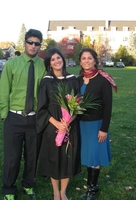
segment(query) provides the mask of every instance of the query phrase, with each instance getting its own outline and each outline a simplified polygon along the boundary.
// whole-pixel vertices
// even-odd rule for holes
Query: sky
[[[28,31],[31,28],[37,29],[41,31],[45,40],[48,26],[50,20],[132,20],[136,21],[136,15],[135,0],[127,0],[123,1],[119,0],[37,0],[39,1],[33,0],[2,0],[0,3],[0,42],[4,42],[7,41],[16,43],[18,41],[21,29],[23,23]]]

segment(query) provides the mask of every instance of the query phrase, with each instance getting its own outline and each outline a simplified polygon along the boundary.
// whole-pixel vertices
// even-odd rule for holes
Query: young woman
[[[56,146],[55,141],[56,134],[56,130],[62,131],[66,131],[67,127],[65,121],[61,120],[62,118],[61,109],[60,105],[57,104],[55,100],[55,92],[58,91],[58,83],[62,83],[66,85],[67,83],[69,92],[73,89],[75,94],[77,94],[79,89],[77,78],[73,75],[69,74],[66,70],[66,63],[64,57],[58,49],[54,48],[47,51],[46,57],[44,61],[46,68],[48,74],[42,79],[41,84],[38,102],[37,121],[37,127],[38,133],[43,133],[39,157],[39,165],[38,169],[39,175],[44,176],[50,176],[53,188],[54,200],[68,200],[66,195],[66,191],[69,179],[73,177],[80,172],[80,153],[79,146],[80,148],[79,137],[79,125],[77,119],[71,122],[70,127],[71,125],[70,134],[70,142],[71,144],[66,155],[66,147],[67,143],[64,142],[60,147]],[[59,182],[60,184],[60,190],[59,187]]]
[[[112,107],[112,91],[111,84],[115,89],[117,89],[116,85],[113,80],[111,76],[102,70],[98,69],[98,62],[97,53],[93,49],[87,48],[83,48],[79,54],[79,59],[81,67],[81,72],[79,77],[80,87],[81,93],[85,93],[88,95],[93,95],[97,98],[95,100],[100,102],[100,106],[96,109],[87,109],[87,112],[81,118],[80,124],[81,140],[81,164],[87,166],[88,176],[87,182],[88,190],[86,194],[86,200],[92,200],[95,194],[99,189],[97,183],[99,175],[100,170],[100,166],[109,166],[111,159],[110,147],[109,136],[109,130],[108,132],[111,117]]]

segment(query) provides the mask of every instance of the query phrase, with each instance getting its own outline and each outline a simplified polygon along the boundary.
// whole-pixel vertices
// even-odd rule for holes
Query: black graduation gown
[[[70,139],[71,145],[69,146],[67,154],[66,153],[66,143],[63,143],[61,147],[57,147],[55,143],[56,131],[56,127],[52,125],[49,121],[49,119],[52,115],[56,120],[60,120],[62,116],[61,115],[61,111],[60,106],[56,103],[55,98],[54,91],[58,90],[57,89],[57,84],[61,82],[65,83],[63,84],[68,84],[69,88],[69,93],[73,88],[76,95],[79,91],[79,87],[77,79],[74,75],[70,75],[65,78],[59,79],[53,79],[55,78],[49,76],[45,76],[41,83],[39,94],[38,103],[38,107],[36,116],[37,122],[37,128],[38,134],[42,132],[42,139],[39,157],[38,168],[38,174],[41,176],[48,176],[54,178],[54,179],[71,178],[73,177],[80,172],[80,139],[79,126],[78,119],[76,119],[69,125],[71,126],[70,133]]]

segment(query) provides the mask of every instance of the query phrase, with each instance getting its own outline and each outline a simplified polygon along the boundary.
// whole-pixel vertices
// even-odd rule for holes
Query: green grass
[[[136,88],[136,67],[114,68],[110,68],[106,67],[105,70],[113,76],[117,84],[118,88],[118,92],[116,94],[113,90],[113,106],[112,117],[110,127],[111,150],[112,154],[112,159],[110,167],[103,167],[102,166],[98,183],[99,183],[100,189],[96,197],[96,200],[136,200]],[[82,165],[82,172],[70,181],[67,191],[67,196],[72,200],[81,200],[80,196],[87,191],[83,188],[86,183],[87,182],[83,179],[87,177],[86,168]],[[49,178],[43,178],[36,176],[36,182],[35,189],[37,196],[37,200],[52,200],[52,189],[51,184]],[[3,140],[2,121],[0,124],[0,179],[2,179],[1,175],[3,166]],[[23,164],[23,159],[19,176],[17,180],[18,192],[19,196],[19,200],[26,200],[27,198],[22,195],[21,181],[21,177]],[[71,73],[78,74],[80,67],[79,66],[75,67],[68,67],[67,70]],[[2,187],[2,181],[0,181],[0,187]],[[79,188],[80,190],[75,189]]]

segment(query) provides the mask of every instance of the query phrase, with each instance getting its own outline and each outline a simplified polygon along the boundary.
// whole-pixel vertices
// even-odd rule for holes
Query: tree
[[[7,42],[0,42],[0,48],[2,49],[9,48],[11,46],[15,48],[15,43],[14,42],[10,42],[6,41]]]
[[[0,59],[3,58],[3,53],[1,48],[0,51]]]
[[[130,34],[129,40],[128,44],[129,42],[128,48],[129,54],[135,57],[136,57],[136,35],[134,32],[133,34],[133,30]]]
[[[84,35],[84,40],[81,42],[83,47],[87,47],[90,48],[91,46],[91,40],[90,36],[86,35],[85,37]]]
[[[82,44],[79,42],[77,42],[75,48],[75,49],[73,56],[73,60],[77,63],[75,64],[79,64],[79,52],[80,52],[82,48]]]
[[[16,51],[20,51],[22,54],[24,51],[24,40],[26,32],[26,29],[25,24],[22,24],[22,25],[19,37],[17,44],[15,48]]]
[[[129,53],[126,47],[121,45],[120,46],[118,50],[115,54],[115,60],[118,61],[123,61],[125,65],[133,65],[134,61],[134,57],[131,55]]]
[[[49,38],[47,39],[46,40],[46,48],[45,52],[52,48],[57,47],[57,42],[54,40],[50,38]]]
[[[69,59],[73,59],[74,61],[74,56],[76,45],[78,42],[79,44],[79,39],[74,37],[75,38],[64,37],[61,41],[60,43],[61,49],[63,53],[65,56],[65,57],[69,63]]]
[[[99,60],[102,62],[105,60],[110,59],[111,59],[111,49],[109,45],[109,42],[108,38],[104,38],[103,35],[99,34],[98,34],[92,44],[92,48],[97,52]]]
[[[45,51],[47,44],[47,39],[43,39],[42,44],[40,50]]]
[[[125,46],[120,45],[119,49],[118,50],[115,54],[115,57],[117,61],[118,61],[122,60],[124,63],[124,59],[128,56],[129,56],[129,54]]]

